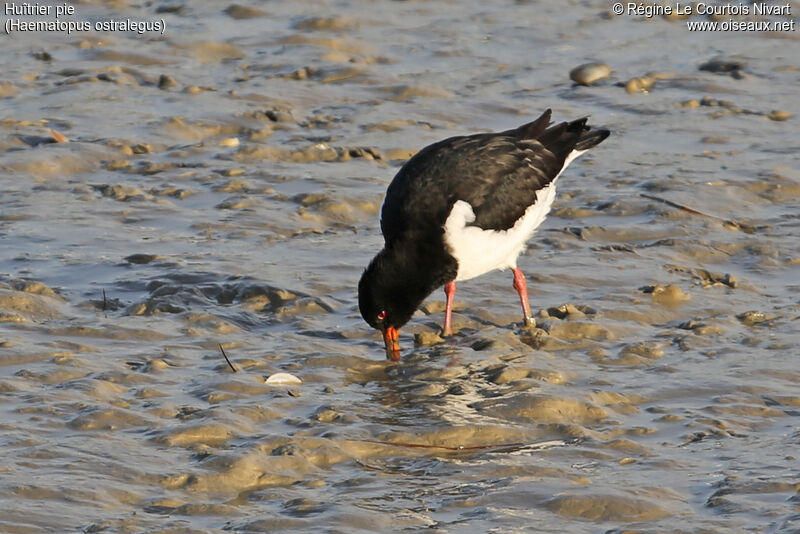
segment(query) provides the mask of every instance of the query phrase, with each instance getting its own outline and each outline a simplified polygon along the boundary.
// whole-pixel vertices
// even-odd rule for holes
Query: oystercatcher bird
[[[555,197],[555,181],[572,160],[610,136],[609,130],[588,127],[587,118],[551,125],[551,112],[548,108],[537,120],[503,132],[451,137],[424,148],[406,162],[389,185],[381,211],[381,228],[386,244],[365,270],[359,283],[359,309],[366,322],[383,333],[388,359],[400,360],[398,329],[407,323],[424,299],[437,288],[444,285],[446,300],[444,335],[452,335],[452,310],[457,282],[471,279],[495,269],[511,268],[514,276],[513,286],[519,294],[525,325],[533,324],[528,297],[525,276],[517,266],[517,258],[536,229],[544,220]]]

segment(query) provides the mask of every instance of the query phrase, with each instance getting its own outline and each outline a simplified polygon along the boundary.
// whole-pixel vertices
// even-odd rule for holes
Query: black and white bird
[[[452,137],[425,147],[405,163],[389,185],[381,211],[381,228],[385,241],[384,247],[369,264],[359,281],[359,309],[366,322],[383,333],[387,357],[395,361],[400,359],[398,329],[407,323],[425,298],[444,284],[446,299],[444,335],[452,335],[452,308],[457,282],[471,279],[493,270],[511,268],[514,276],[513,286],[519,294],[525,324],[532,324],[525,277],[517,265],[517,259],[538,226],[543,222],[554,200],[556,180],[570,162],[608,137],[610,131],[588,127],[587,118],[551,125],[551,112],[549,108],[535,121],[507,131]]]

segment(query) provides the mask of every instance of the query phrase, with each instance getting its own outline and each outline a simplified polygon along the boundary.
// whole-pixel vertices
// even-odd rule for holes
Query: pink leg
[[[450,282],[444,285],[444,289],[446,294],[446,304],[444,328],[443,336],[447,337],[452,335],[452,313],[454,298],[456,290],[456,286],[455,282]]]
[[[513,268],[514,279],[513,286],[519,295],[524,317],[523,317],[524,326],[530,326],[534,324],[530,308],[528,296],[526,279],[522,271],[517,267]]]

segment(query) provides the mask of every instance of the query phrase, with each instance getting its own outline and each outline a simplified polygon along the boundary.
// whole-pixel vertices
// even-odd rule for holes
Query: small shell
[[[602,63],[586,63],[572,69],[569,74],[571,80],[581,85],[589,85],[606,78],[610,76],[612,72],[611,68],[608,64]]]
[[[50,129],[50,133],[53,139],[58,143],[65,143],[69,142],[68,138],[61,133],[56,130],[52,129]]]
[[[302,384],[302,380],[294,375],[288,373],[284,373],[276,373],[267,377],[265,383],[272,385],[298,385]]]
[[[238,138],[234,137],[230,137],[228,138],[224,138],[220,140],[219,145],[225,147],[235,147],[239,146],[240,142]]]

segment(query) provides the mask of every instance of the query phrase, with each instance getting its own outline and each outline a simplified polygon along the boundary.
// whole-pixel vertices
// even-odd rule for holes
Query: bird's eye
[[[386,311],[382,311],[377,315],[377,319],[380,320],[384,320],[386,317]]]

